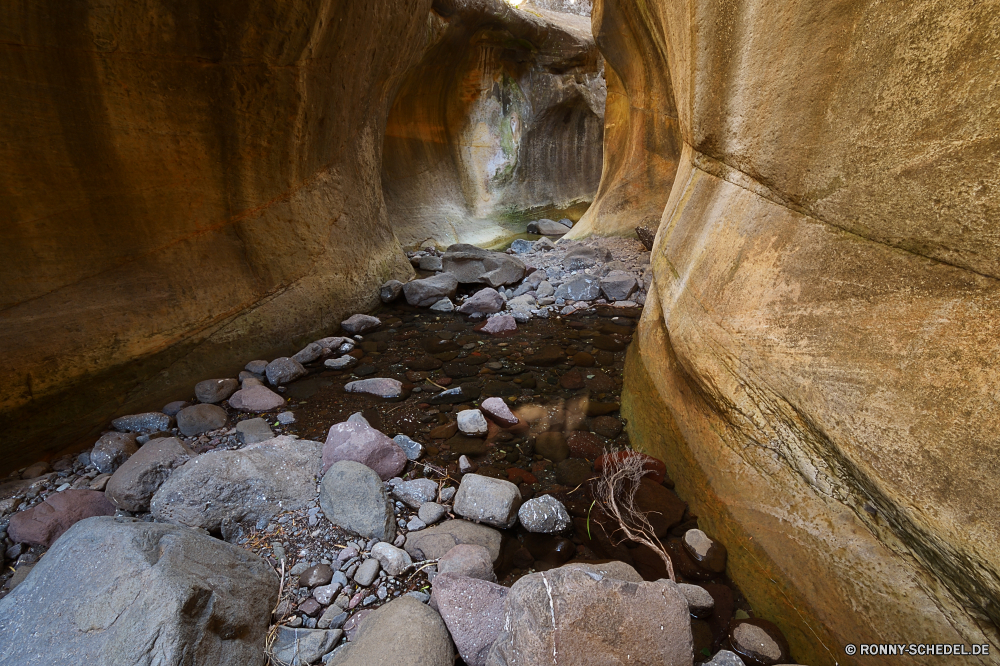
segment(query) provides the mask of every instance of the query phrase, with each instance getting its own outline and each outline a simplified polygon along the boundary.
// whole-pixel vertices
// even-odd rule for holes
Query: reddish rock
[[[429,437],[433,439],[448,439],[456,435],[458,431],[457,422],[452,422],[450,423],[436,427],[429,432]]]
[[[71,490],[52,494],[48,499],[30,509],[12,515],[8,529],[8,536],[16,543],[26,543],[37,544],[48,547],[76,522],[94,516],[115,515],[115,506],[106,498],[105,493],[91,490]]]
[[[606,445],[606,441],[598,435],[589,432],[581,431],[571,431],[566,438],[566,442],[569,448],[570,456],[576,458],[584,458],[593,460],[604,454]]]
[[[333,463],[343,460],[351,460],[367,466],[376,472],[383,481],[399,475],[405,467],[407,460],[405,453],[395,442],[384,434],[363,423],[342,422],[331,427],[323,449],[322,458],[323,464],[322,473],[326,472]]]
[[[491,397],[481,402],[480,410],[491,420],[498,425],[505,427],[510,427],[518,425],[518,418],[511,411],[502,398],[496,397]]]
[[[507,470],[508,480],[515,483],[521,482],[530,485],[538,482],[535,476],[525,470],[518,468],[508,468]]]
[[[322,609],[322,607],[317,600],[311,597],[302,602],[298,607],[298,611],[310,617],[315,617]]]
[[[571,371],[566,373],[560,378],[559,383],[564,389],[573,390],[579,389],[584,387],[584,378],[579,372]]]
[[[535,447],[535,453],[541,455],[545,458],[554,462],[560,462],[568,457],[570,452],[563,434],[559,432],[547,432],[539,434],[536,438]]]
[[[637,508],[645,514],[657,537],[663,538],[670,529],[680,523],[687,507],[685,503],[671,490],[655,482],[648,477],[644,477],[635,493],[635,503]]]
[[[283,406],[285,402],[283,398],[263,385],[253,385],[235,392],[229,397],[229,405],[235,410],[250,412],[268,412]]]
[[[593,367],[595,364],[595,359],[591,354],[584,352],[580,352],[571,357],[575,365],[581,367]]]
[[[644,468],[647,472],[646,477],[661,485],[666,477],[666,469],[665,464],[657,459],[642,453],[629,451],[621,451],[611,454],[604,454],[596,459],[594,465],[595,471],[600,472],[603,470],[606,460],[613,458],[620,461],[624,456],[634,455],[641,456],[644,460]]]
[[[543,460],[534,462],[531,467],[531,471],[533,474],[537,474],[549,468],[552,464],[551,461]]]
[[[601,436],[612,439],[618,436],[621,432],[623,428],[620,418],[611,416],[599,416],[593,418],[590,423],[592,431]]]
[[[439,611],[462,659],[469,666],[485,666],[488,654],[503,627],[504,605],[509,588],[484,580],[447,573],[442,573],[435,578],[432,590],[432,603]]]

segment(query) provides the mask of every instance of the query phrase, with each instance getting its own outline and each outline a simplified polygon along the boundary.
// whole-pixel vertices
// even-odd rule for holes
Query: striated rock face
[[[5,434],[0,449],[4,469],[16,467],[89,432],[108,417],[134,407],[158,407],[172,397],[168,390],[232,371],[256,356],[275,357],[291,339],[310,339],[350,314],[377,305],[378,286],[390,278],[405,279],[413,273],[400,249],[382,201],[380,163],[384,124],[399,80],[425,49],[431,0],[315,3],[223,0],[207,8],[195,0],[117,6],[88,0],[69,6],[43,0],[6,9],[0,30],[0,133],[0,210],[5,211],[5,260],[0,268],[0,428]]]
[[[607,51],[608,62],[617,69],[626,54],[643,67],[669,73],[683,148],[652,256],[654,284],[628,360],[623,408],[633,441],[663,460],[702,527],[729,548],[728,569],[760,616],[774,620],[785,633],[799,664],[864,663],[843,653],[844,644],[868,641],[908,643],[914,634],[939,643],[997,643],[1000,617],[1000,518],[992,508],[1000,490],[995,362],[1000,350],[994,329],[1000,310],[998,110],[991,69],[997,53],[996,4],[930,2],[891,6],[869,3],[646,2],[641,11],[623,0],[605,0],[593,8],[598,35],[658,35],[657,48]],[[606,167],[624,155],[610,130],[602,194],[636,184]],[[600,195],[590,214],[591,231],[616,224],[614,214],[602,215]],[[904,657],[899,663],[933,663],[934,658]],[[659,207],[661,188],[643,194]],[[624,145],[638,151],[643,142],[632,138]]]
[[[458,241],[488,246],[518,232],[510,223],[543,217],[578,219],[592,199],[600,180],[605,90],[603,63],[595,45],[584,6],[569,14],[563,0],[543,4],[515,10],[503,0],[437,0],[426,30],[434,36],[421,61],[405,78],[389,116],[383,158],[385,197],[396,236],[404,246],[418,245],[430,238],[443,248]]]

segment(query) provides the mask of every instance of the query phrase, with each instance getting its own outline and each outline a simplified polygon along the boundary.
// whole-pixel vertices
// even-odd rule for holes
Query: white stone
[[[488,430],[488,425],[486,420],[481,411],[477,409],[460,411],[457,416],[457,423],[459,430],[465,434],[474,436],[486,434]]]

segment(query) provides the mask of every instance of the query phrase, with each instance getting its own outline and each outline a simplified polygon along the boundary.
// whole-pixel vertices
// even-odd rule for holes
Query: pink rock
[[[102,492],[90,490],[68,490],[51,495],[48,499],[32,508],[16,514],[11,518],[8,530],[9,537],[16,543],[27,543],[38,544],[48,547],[75,523],[86,518],[97,516],[115,515],[115,507]]]
[[[252,385],[234,393],[229,399],[230,406],[235,409],[248,412],[264,412],[273,410],[284,405],[284,399],[263,385]]]
[[[511,411],[502,398],[496,397],[491,397],[483,401],[480,406],[480,410],[490,419],[502,427],[511,427],[517,425],[518,419]]]
[[[502,629],[504,618],[503,606],[508,594],[508,588],[484,580],[447,573],[437,574],[434,580],[430,605],[439,611],[464,662],[470,666],[485,666],[490,649]]]
[[[383,481],[393,478],[401,473],[407,461],[405,453],[394,441],[384,434],[364,423],[342,422],[331,427],[323,449],[322,460],[322,474],[326,472],[333,463],[343,460],[355,461],[367,466],[376,472]]]
[[[479,331],[493,335],[515,331],[517,327],[514,317],[510,315],[498,315],[489,319]]]

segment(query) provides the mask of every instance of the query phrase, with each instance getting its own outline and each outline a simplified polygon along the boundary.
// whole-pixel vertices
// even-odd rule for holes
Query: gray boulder
[[[499,557],[502,538],[501,533],[492,528],[462,520],[449,520],[438,525],[413,533],[407,534],[404,549],[417,561],[442,558],[457,545],[468,544],[483,546],[489,553],[491,561],[495,562]]]
[[[359,335],[367,333],[376,329],[381,326],[381,321],[377,318],[373,316],[362,314],[355,314],[341,322],[341,326],[344,331],[351,335]]]
[[[348,383],[344,387],[345,391],[353,393],[363,393],[389,399],[399,398],[402,394],[402,383],[398,380],[390,378],[381,378],[377,377],[353,381]]]
[[[158,489],[151,499],[151,513],[160,520],[215,531],[241,521],[269,520],[282,511],[302,508],[316,496],[316,480],[321,464],[321,443],[280,436],[265,442],[234,451],[213,451],[199,456],[176,470]]]
[[[455,296],[458,285],[458,281],[455,276],[449,273],[440,273],[434,276],[423,279],[410,281],[403,286],[403,292],[409,305],[420,307],[428,307],[443,298],[451,298]]]
[[[558,223],[568,228],[568,229],[572,228],[573,224],[572,220],[568,218],[562,218],[556,221]]]
[[[343,422],[331,427],[323,447],[322,460],[324,473],[335,461],[350,460],[363,464],[374,470],[383,481],[399,475],[405,467],[407,458],[402,449],[390,438],[365,423]]]
[[[194,458],[196,454],[178,438],[159,438],[150,441],[129,458],[108,480],[106,488],[106,496],[118,507],[131,512],[148,512],[152,495],[172,473],[177,468]]]
[[[418,262],[418,268],[423,271],[442,271],[442,259],[437,256],[422,256]]]
[[[392,495],[398,500],[410,507],[418,510],[423,503],[432,501],[437,497],[438,491],[438,487],[436,482],[430,479],[423,478],[405,481],[396,484],[393,488]]]
[[[438,613],[414,598],[405,595],[383,606],[369,615],[360,626],[351,641],[336,651],[328,662],[328,666],[453,666],[455,658],[454,649],[444,622]]]
[[[567,566],[523,577],[511,587],[506,605],[503,629],[493,645],[486,663],[490,666],[506,666],[547,663],[592,666],[615,663],[662,664],[666,666],[691,666],[693,659],[693,644],[690,620],[686,599],[673,583],[625,581],[578,567]],[[559,645],[558,654],[553,655],[552,645]]]
[[[479,579],[443,572],[434,578],[430,604],[438,610],[447,627],[462,660],[469,666],[484,666],[491,647],[502,629],[504,617],[504,603],[508,594],[508,589],[495,583]]]
[[[358,534],[369,539],[374,538],[391,543],[395,539],[396,527],[392,504],[378,475],[368,467],[355,461],[343,460],[332,464],[322,479],[319,500],[323,512],[330,521],[344,529]]]
[[[133,432],[122,433],[118,432],[109,432],[103,434],[95,444],[90,454],[91,462],[100,472],[108,474],[112,473],[132,455],[138,450],[136,442],[138,436]]]
[[[529,500],[522,505],[518,512],[518,517],[521,523],[528,532],[553,534],[565,531],[572,522],[567,510],[563,504],[550,495],[546,494]]]
[[[0,663],[25,666],[57,664],[204,664],[240,666],[261,662],[271,611],[277,601],[279,581],[268,565],[253,553],[187,528],[96,516],[75,524],[48,552],[23,583],[0,601]]]
[[[403,283],[397,280],[389,280],[380,287],[380,298],[383,303],[389,303],[395,301],[401,294],[403,290]]]
[[[284,399],[263,385],[250,385],[247,379],[243,388],[229,397],[229,405],[234,409],[247,412],[264,412],[276,409],[284,405]]]
[[[471,314],[475,313],[488,314],[496,313],[502,310],[505,302],[502,296],[494,288],[488,287],[478,291],[457,308],[457,311],[464,314]]]
[[[625,301],[634,292],[637,287],[637,282],[635,276],[623,271],[612,271],[605,277],[600,280],[600,288],[606,299],[610,301]]]
[[[176,416],[178,428],[183,435],[190,437],[221,428],[227,424],[228,416],[224,409],[216,405],[210,404],[197,404],[181,410]]]
[[[326,630],[318,629],[293,628],[279,625],[274,643],[270,649],[273,659],[279,664],[290,666],[305,666],[316,663],[333,649],[343,636],[343,631],[339,629]]]
[[[525,269],[524,262],[513,256],[503,253],[487,251],[469,244],[456,244],[449,247],[442,257],[443,267],[445,271],[455,276],[458,282],[465,284],[474,283],[482,283],[494,288],[517,283],[524,277]]]
[[[307,370],[299,362],[287,357],[279,357],[268,364],[265,370],[265,374],[270,384],[276,386],[288,383],[307,374]]]
[[[236,426],[236,434],[242,444],[246,445],[253,444],[265,441],[275,437],[267,422],[262,418],[242,420]]]
[[[521,504],[521,495],[516,485],[508,481],[475,474],[465,474],[462,479],[454,504],[454,509],[456,513],[468,519],[502,528],[512,527],[516,523],[518,510]]]
[[[388,543],[381,542],[374,545],[370,551],[373,558],[377,559],[383,570],[390,576],[398,576],[408,570],[413,566],[412,557],[404,550],[396,547]]]
[[[572,277],[561,285],[555,291],[554,298],[577,301],[583,300],[584,301],[594,300],[600,297],[600,284],[598,278],[586,275],[578,275]]]
[[[552,220],[544,218],[533,222],[529,222],[526,229],[528,233],[532,233],[550,236],[560,236],[568,232],[569,228],[564,225]]]
[[[211,379],[200,382],[195,386],[195,395],[198,401],[202,403],[215,404],[227,399],[239,388],[239,381],[230,377],[225,379]]]
[[[167,431],[172,427],[172,419],[166,414],[159,412],[148,412],[118,417],[112,421],[112,427],[121,432],[132,432],[144,434]]]

